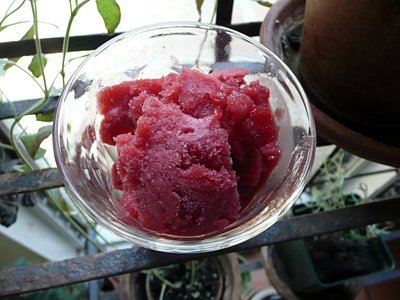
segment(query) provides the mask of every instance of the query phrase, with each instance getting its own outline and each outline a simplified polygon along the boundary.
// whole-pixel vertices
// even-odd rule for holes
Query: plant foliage
[[[118,4],[115,0],[96,0],[96,3],[98,11],[103,19],[106,28],[109,34],[112,34],[118,26],[120,22],[121,17],[121,13],[120,8]]]

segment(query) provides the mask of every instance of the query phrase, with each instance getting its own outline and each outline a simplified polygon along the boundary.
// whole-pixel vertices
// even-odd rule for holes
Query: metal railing
[[[0,296],[11,295],[23,293],[60,286],[133,272],[204,257],[214,256],[231,252],[238,252],[276,243],[309,237],[349,229],[400,218],[400,198],[393,198],[332,211],[290,218],[279,221],[265,232],[246,242],[230,248],[219,251],[200,254],[176,254],[162,253],[138,247],[124,250],[119,250],[92,255],[83,256],[65,260],[52,262],[34,266],[22,267],[0,271]],[[0,175],[0,182],[7,178],[6,188],[0,184],[0,191],[8,190],[7,194],[16,193],[10,187],[18,185],[19,191],[28,192],[33,186],[35,191],[61,185],[62,183],[56,169],[48,169],[40,171]],[[387,279],[400,278],[400,273],[396,270],[385,275]],[[37,174],[46,174],[43,178]],[[20,180],[23,175],[24,181]]]
[[[400,219],[400,197],[384,200],[338,210],[280,220],[269,229],[251,240],[236,246],[216,252],[184,255],[162,253],[142,248],[135,247],[128,249],[77,257],[70,259],[0,271],[0,296],[19,294],[44,289],[123,274],[204,257],[219,255],[225,253],[242,251],[271,244],[314,236],[364,226],[370,224]],[[38,171],[4,174],[0,175],[0,196],[5,195],[45,190],[64,185],[57,169],[44,169]],[[231,24],[233,5],[233,0],[219,0],[217,8],[217,24],[230,27],[250,36],[257,36],[261,23]],[[71,37],[69,51],[92,50],[118,34],[112,35],[96,35]],[[11,57],[35,54],[34,41],[27,41],[9,42],[0,44],[0,52],[2,57]],[[15,113],[22,113],[37,100],[31,99],[13,102],[13,107],[6,103],[2,107],[0,113],[0,120],[13,117]],[[62,47],[62,38],[42,39],[42,48],[44,53],[51,53],[60,52]],[[399,270],[386,273],[384,280],[389,280],[400,277]],[[57,98],[55,96],[43,110],[47,111],[54,108]]]

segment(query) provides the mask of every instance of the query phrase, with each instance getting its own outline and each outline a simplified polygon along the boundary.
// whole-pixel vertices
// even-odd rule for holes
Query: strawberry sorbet
[[[113,179],[114,187],[123,191],[121,206],[123,212],[121,216],[126,222],[138,224],[144,228],[161,233],[186,236],[206,234],[223,228],[237,220],[239,213],[247,204],[258,187],[265,182],[279,160],[280,150],[277,144],[277,130],[269,103],[269,90],[257,82],[245,83],[245,77],[249,73],[242,69],[231,69],[223,71],[215,71],[209,75],[193,70],[184,69],[181,74],[171,74],[158,79],[144,79],[124,82],[103,89],[98,95],[98,110],[104,117],[100,126],[100,137],[103,142],[117,147],[118,160],[113,169]]]

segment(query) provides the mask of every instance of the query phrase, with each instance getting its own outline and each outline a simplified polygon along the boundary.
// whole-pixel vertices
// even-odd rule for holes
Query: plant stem
[[[100,251],[104,251],[103,247],[96,241],[88,235],[88,233],[82,229],[80,225],[73,219],[69,213],[64,211],[62,207],[59,205],[58,201],[55,200],[49,191],[45,191],[46,196],[50,199],[51,199],[54,204],[57,208],[64,216],[73,226],[82,236],[90,242]]]
[[[3,148],[10,150],[15,151],[13,147],[12,146],[8,144],[0,143],[0,147]]]
[[[82,7],[90,1],[91,0],[84,0],[75,7],[71,12],[66,31],[63,41],[62,54],[62,64],[60,73],[62,77],[63,88],[65,85],[65,64],[66,56],[69,46],[70,32],[72,25],[73,21],[79,10]],[[71,1],[70,4],[71,6]]]
[[[62,64],[60,74],[61,74],[63,87],[65,86],[65,77],[66,55],[68,51],[69,45],[70,33],[72,26],[73,21],[80,9],[81,8],[91,0],[85,0],[78,4],[78,3],[79,2],[75,1],[76,6],[73,10],[72,7],[72,2],[71,0],[69,1],[70,7],[70,17],[67,26],[66,32],[63,40],[62,53]],[[105,243],[109,245],[109,242],[101,235],[100,235],[95,227],[89,220],[83,212],[76,206],[75,202],[72,201],[75,207],[76,207],[87,223],[91,228],[93,230],[97,233]]]
[[[33,105],[28,109],[24,112],[15,118],[13,123],[10,129],[10,140],[11,144],[14,148],[19,157],[28,165],[26,159],[19,150],[16,143],[14,136],[14,131],[15,127],[23,117],[34,112],[41,107],[46,104],[49,98],[49,94],[47,86],[46,79],[44,72],[44,66],[42,58],[42,52],[39,35],[38,28],[38,16],[37,11],[36,0],[30,0],[34,22],[33,27],[34,28],[35,40],[36,53],[39,58],[39,67],[42,75],[44,87],[45,88],[41,90],[44,92],[44,97]]]
[[[10,60],[5,59],[1,59],[1,63],[2,62],[6,64],[9,64],[14,66],[21,70],[21,71],[30,77],[38,86],[42,91],[44,94],[45,92],[45,91],[38,81],[37,81],[35,77],[33,77],[30,73],[20,66],[15,62]]]
[[[80,214],[84,219],[86,223],[89,227],[91,229],[95,232],[97,236],[101,238],[106,245],[110,247],[113,247],[109,242],[103,235],[99,233],[94,224],[91,222],[90,221],[86,214],[85,214],[75,202],[76,201],[71,201],[73,204],[75,208]]]
[[[206,30],[205,35],[201,43],[199,48],[199,52],[195,61],[195,65],[198,66],[199,64],[200,57],[204,47],[204,45],[208,35],[208,30]],[[213,13],[211,17],[210,23],[212,23],[216,15],[217,9],[217,7],[218,1],[215,1],[215,4]]]
[[[215,19],[217,11],[218,4],[218,0],[215,0],[213,13],[212,14],[211,18],[210,23],[213,23],[214,18]]]
[[[38,16],[37,11],[36,0],[31,0],[31,7],[34,21],[33,28],[34,26],[36,54],[37,54],[39,58],[39,66],[42,75],[44,88],[42,88],[44,95],[42,99],[38,101],[28,109],[21,114],[15,117],[14,121],[11,126],[10,131],[10,140],[11,146],[20,158],[30,169],[34,169],[32,165],[21,151],[19,148],[18,143],[19,139],[16,140],[14,136],[15,127],[24,116],[28,115],[33,113],[41,107],[46,104],[49,98],[49,92],[44,71],[44,66],[42,58],[42,51],[39,37],[38,28]],[[45,193],[49,199],[51,199],[54,204],[57,208],[74,227],[80,233],[99,250],[103,252],[103,248],[83,230],[79,224],[73,219],[69,213],[65,212],[49,191],[45,191]],[[86,0],[85,3],[86,3],[90,0]]]
[[[48,92],[45,74],[44,71],[44,65],[42,55],[41,43],[40,42],[38,26],[38,18],[36,0],[30,0],[31,4],[32,12],[34,20],[34,25],[33,23],[35,37],[35,41],[36,53],[39,58],[39,67],[42,75],[44,88],[44,95],[45,93],[44,100],[45,103],[48,98]]]
[[[102,239],[105,244],[109,247],[114,249],[116,247],[113,247],[105,237],[96,229],[95,225],[91,222],[87,216],[73,200],[71,199],[69,194],[67,192],[68,198],[69,196],[70,201],[74,207],[84,220],[89,227],[98,237]],[[57,199],[55,199],[53,194],[50,191],[48,196],[53,202],[58,203]],[[72,218],[72,214],[68,211],[65,212],[61,207],[60,208],[62,209],[62,213],[68,214],[70,218]],[[45,157],[43,158],[45,162],[49,168],[52,167]],[[105,250],[99,245],[98,244],[99,247],[95,246],[101,251]],[[59,196],[63,199],[65,198],[61,195]],[[77,222],[72,219],[72,221],[76,223]],[[55,204],[57,208],[58,208],[56,204]],[[76,225],[79,226],[79,224]]]
[[[76,230],[90,242],[98,249],[101,251],[105,250],[97,243],[97,242],[90,237],[88,235],[81,227],[71,216],[69,213],[65,212],[53,196],[49,191],[44,191],[45,195],[53,202],[56,207],[73,226]],[[14,139],[13,133],[10,137],[10,142],[11,140],[12,147],[27,167],[32,170],[35,168],[33,166],[29,161],[22,153],[18,147]],[[15,122],[14,121],[10,130],[12,133],[17,123]]]
[[[3,18],[0,22],[0,27],[1,27],[5,20],[13,14],[20,9],[25,2],[25,0],[22,1],[13,11],[9,12],[9,11],[14,3],[15,3],[15,0],[10,4],[10,5],[7,10]]]
[[[189,288],[192,288],[195,281],[196,273],[196,265],[195,261],[191,261],[191,279],[189,284]]]
[[[42,52],[41,47],[38,30],[38,20],[37,11],[36,0],[31,0],[31,7],[34,20],[34,24],[35,42],[36,51],[39,58],[39,66],[42,75],[44,87],[42,90],[44,93],[44,97],[33,105],[28,109],[24,112],[15,118],[13,123],[10,129],[10,140],[11,144],[14,148],[22,160],[26,163],[26,159],[21,154],[18,150],[14,137],[14,130],[17,123],[25,116],[34,112],[41,107],[47,103],[49,96],[46,80],[44,72],[44,66],[42,58]]]
[[[181,286],[177,284],[175,284],[171,282],[161,275],[159,273],[157,269],[153,269],[151,273],[161,281],[162,283],[167,285],[167,286],[175,289],[179,289]]]
[[[161,291],[159,296],[159,300],[163,300],[164,298],[165,291],[167,287],[167,286],[164,282],[162,285]]]

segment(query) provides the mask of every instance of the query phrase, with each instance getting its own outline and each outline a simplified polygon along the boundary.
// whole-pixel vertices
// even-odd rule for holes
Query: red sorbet
[[[197,71],[184,69],[180,75],[172,74],[159,79],[147,79],[125,82],[103,89],[98,96],[98,105],[100,114],[104,115],[100,128],[102,142],[117,146],[118,160],[113,170],[114,178],[114,187],[123,190],[122,209],[144,228],[161,233],[186,236],[206,234],[223,228],[237,220],[240,209],[244,208],[258,187],[265,182],[280,158],[280,150],[277,144],[277,130],[269,104],[269,90],[256,82],[247,84],[244,79],[248,72],[242,69],[231,69],[206,75]]]

